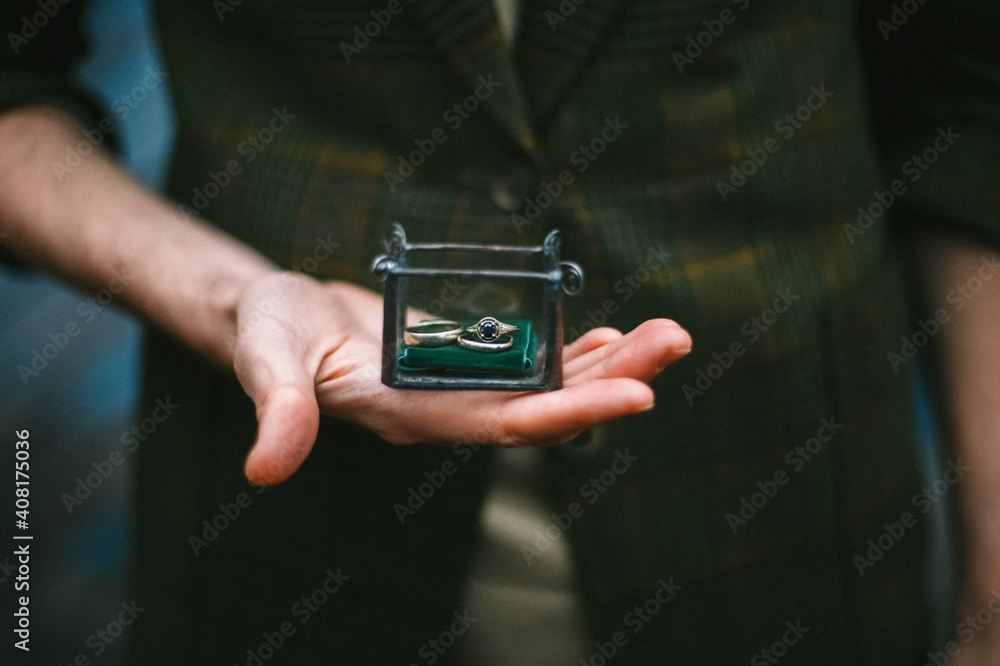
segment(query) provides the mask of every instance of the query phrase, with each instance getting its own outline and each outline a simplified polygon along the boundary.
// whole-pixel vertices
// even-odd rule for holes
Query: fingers
[[[596,329],[565,348],[564,388],[557,391],[514,395],[492,392],[387,392],[380,403],[375,422],[363,416],[369,410],[356,409],[347,418],[359,421],[393,443],[472,441],[510,446],[555,444],[566,441],[581,431],[617,418],[653,408],[654,393],[647,383],[666,365],[690,351],[691,337],[674,322],[662,319],[645,322],[625,337],[613,329]],[[341,398],[350,391],[339,390],[336,394]]]
[[[663,319],[645,321],[626,335],[611,342],[579,356],[564,364],[564,383],[568,388],[592,379],[620,377],[631,377],[645,382],[650,380],[667,365],[687,354],[691,347],[691,336],[673,321]]]
[[[645,322],[624,336],[613,329],[595,329],[564,350],[564,388],[558,391],[522,396],[508,403],[503,412],[503,423],[508,435],[515,440],[555,443],[566,441],[582,430],[628,415],[651,409],[654,405],[654,393],[647,383],[667,365],[690,352],[691,339],[688,333],[671,320],[659,319]]]
[[[640,381],[626,378],[595,380],[575,387],[549,392],[528,393],[514,396],[495,392],[458,392],[445,396],[438,392],[425,392],[397,408],[408,413],[404,416],[397,414],[397,418],[383,419],[383,426],[371,428],[392,443],[403,444],[422,442],[469,442],[507,446],[539,446],[565,443],[583,430],[620,417],[650,409],[654,404],[654,393],[648,385]],[[406,424],[406,431],[390,432],[385,429],[385,421],[395,421]]]
[[[313,378],[304,366],[302,353],[297,353],[286,340],[274,337],[268,340],[255,339],[236,349],[235,367],[238,378],[257,408],[258,430],[257,437],[245,463],[245,473],[249,480],[259,485],[273,485],[286,479],[302,464],[315,442],[319,423],[319,410],[316,399]]]
[[[245,473],[248,479],[258,485],[272,485],[282,482],[300,467],[311,450],[318,432],[319,412],[314,396],[303,393],[299,388],[285,385],[277,387],[268,394],[266,403],[258,407],[258,435],[245,464]]]
[[[571,344],[564,347],[562,359],[565,364],[580,356],[612,342],[622,337],[622,333],[615,329],[607,327],[603,327],[591,330]]]
[[[581,431],[620,417],[651,409],[654,405],[654,392],[648,385],[640,381],[625,378],[595,380],[557,391],[522,396],[508,403],[504,411],[503,426],[514,442],[531,444],[560,443],[567,441]]]

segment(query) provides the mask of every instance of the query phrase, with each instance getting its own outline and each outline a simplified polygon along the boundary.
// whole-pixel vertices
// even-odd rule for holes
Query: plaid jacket
[[[915,3],[745,0],[692,2],[525,0],[513,52],[504,46],[489,0],[353,2],[156,2],[156,23],[179,129],[167,192],[179,203],[290,268],[371,285],[370,263],[390,222],[401,221],[411,239],[536,244],[554,226],[564,231],[564,255],[582,264],[589,280],[583,296],[564,303],[568,338],[605,323],[625,330],[650,317],[673,317],[692,333],[696,350],[656,379],[658,409],[596,430],[587,442],[550,450],[547,465],[554,523],[580,513],[561,535],[571,544],[595,642],[607,643],[622,631],[621,664],[771,663],[764,649],[792,664],[913,664],[928,652],[922,570],[928,517],[921,502],[910,403],[910,358],[922,347],[903,262],[907,228],[927,222],[997,237],[996,46],[973,38],[964,25],[997,25],[996,9]],[[142,451],[137,489],[140,591],[148,609],[138,629],[140,663],[250,663],[247,651],[290,622],[293,630],[271,663],[408,663],[456,610],[490,465],[488,448],[392,447],[349,425],[328,420],[306,466],[283,486],[257,494],[241,477],[241,463],[254,432],[253,408],[239,387],[154,330],[148,334],[143,405],[170,394],[186,414],[167,423]],[[88,127],[98,126],[64,78],[65,66],[79,46],[73,27],[77,2],[17,55],[4,54],[5,106],[41,100],[75,109]],[[394,507],[450,460],[458,470],[404,521]],[[313,611],[305,599],[340,568],[350,578]],[[679,587],[668,604],[650,602],[665,582]],[[35,10],[27,1],[11,11],[15,20]],[[218,519],[237,505],[239,520]]]

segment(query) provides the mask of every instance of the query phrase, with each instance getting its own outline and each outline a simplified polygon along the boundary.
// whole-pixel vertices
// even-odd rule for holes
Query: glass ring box
[[[583,271],[576,263],[559,260],[560,235],[553,229],[540,246],[481,245],[452,243],[408,243],[402,225],[392,224],[386,238],[387,253],[373,261],[373,271],[385,281],[382,356],[382,382],[393,388],[527,391],[559,389],[562,385],[562,294],[575,295],[583,288]]]

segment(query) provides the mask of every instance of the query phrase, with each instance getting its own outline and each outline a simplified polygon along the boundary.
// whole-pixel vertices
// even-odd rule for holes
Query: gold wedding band
[[[452,344],[459,336],[463,330],[459,323],[451,320],[431,320],[422,321],[415,325],[406,328],[404,332],[404,340],[408,345],[426,347],[438,347]]]

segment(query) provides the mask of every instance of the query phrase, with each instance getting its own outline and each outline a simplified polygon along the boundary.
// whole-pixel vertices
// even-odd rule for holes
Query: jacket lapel
[[[593,58],[624,9],[624,0],[585,0],[579,5],[576,0],[520,0],[520,15],[515,53],[516,67],[505,45],[491,0],[415,0],[415,13],[438,49],[446,55],[449,67],[472,91],[492,75],[501,85],[482,103],[486,111],[528,154],[535,154],[536,132],[544,128],[556,108],[588,62]]]
[[[491,0],[422,0],[414,3],[415,12],[438,49],[445,53],[450,67],[472,92],[491,80],[500,83],[482,103],[484,109],[527,153],[534,153],[536,143],[522,86],[504,42]]]
[[[550,115],[561,101],[586,64],[593,58],[622,12],[625,0],[585,0],[579,5],[576,0],[520,0],[523,4],[517,53],[517,62],[537,131],[545,127],[550,119]]]

